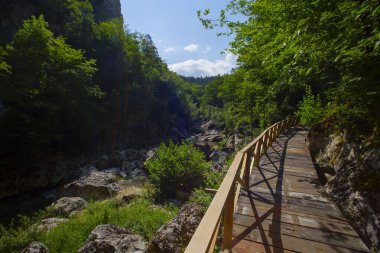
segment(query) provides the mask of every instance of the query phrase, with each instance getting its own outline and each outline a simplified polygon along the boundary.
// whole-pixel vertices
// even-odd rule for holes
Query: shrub
[[[319,96],[315,97],[312,92],[310,86],[306,86],[306,93],[303,99],[299,105],[298,110],[296,114],[299,118],[302,125],[310,126],[314,126],[315,125],[322,120],[325,115],[324,113],[324,109],[321,103],[320,97]]]
[[[210,164],[203,159],[204,155],[200,150],[194,147],[191,143],[183,141],[181,144],[175,144],[170,141],[167,145],[161,144],[157,151],[156,157],[146,162],[146,166],[150,174],[150,179],[152,183],[158,191],[161,197],[166,198],[170,198],[175,196],[177,190],[189,191],[202,185],[206,174],[210,169]]]
[[[208,173],[205,181],[206,185],[207,188],[218,189],[224,178],[226,173],[224,171],[220,172],[216,171],[212,171]]]
[[[207,193],[204,189],[200,188],[199,189],[195,189],[192,193],[190,197],[189,202],[194,203],[196,203],[200,205],[206,210],[210,204],[213,198],[213,195],[209,193]]]

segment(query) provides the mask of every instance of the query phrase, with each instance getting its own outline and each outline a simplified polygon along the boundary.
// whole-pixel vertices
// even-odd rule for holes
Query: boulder
[[[147,247],[147,253],[178,253],[187,246],[191,238],[199,224],[203,216],[203,212],[202,207],[196,204],[192,203],[186,205],[182,207],[178,214],[172,219],[162,226],[160,228],[149,243]]]
[[[233,152],[227,148],[223,148],[225,149],[217,150],[213,150],[209,156],[210,159],[215,163],[224,163],[227,159],[227,157]]]
[[[213,120],[212,122],[211,120],[201,125],[201,129],[205,132],[215,128],[215,123],[214,125]]]
[[[115,196],[120,189],[120,186],[116,182],[116,176],[108,173],[100,172],[96,171],[92,171],[88,176],[83,177],[68,184],[64,186],[61,196],[64,197],[80,197],[88,201],[89,199],[98,200],[109,198]]]
[[[117,152],[111,155],[104,155],[97,159],[96,163],[95,161],[95,166],[100,169],[102,170],[110,168],[118,167],[121,165],[122,161],[122,157],[119,152],[118,154]]]
[[[235,150],[235,135],[233,134],[234,135],[229,136],[228,141],[227,139],[226,147],[231,149],[234,150]]]
[[[51,207],[56,214],[68,217],[75,213],[76,213],[84,209],[87,205],[87,201],[80,197],[63,197],[58,200],[51,205]]]
[[[207,157],[209,156],[211,148],[210,148],[209,144],[205,141],[204,141],[197,139],[192,139],[192,141],[193,145],[201,150],[206,156]]]
[[[114,225],[108,224],[102,224],[104,225],[99,225],[93,230],[83,246],[79,249],[78,253],[90,253],[88,252],[97,253],[95,252],[102,253],[143,253],[145,249],[145,243],[142,237],[138,235],[134,235],[126,229]]]
[[[204,135],[202,138],[202,141],[217,142],[221,141],[223,138],[223,136],[218,134],[206,134],[208,135]]]
[[[31,242],[26,248],[21,251],[21,253],[47,253],[49,252],[47,248],[43,243],[35,241]]]
[[[145,155],[146,162],[147,161],[151,159],[156,157],[157,148],[151,148],[153,149],[148,150]]]
[[[102,170],[102,172],[112,174],[116,176],[123,177],[123,178],[127,177],[127,175],[122,169],[118,168],[107,168],[109,169]]]
[[[43,220],[42,220],[40,225],[38,226],[38,230],[43,231],[49,231],[54,228],[56,227],[61,223],[68,221],[68,219],[62,218],[48,218]]]
[[[137,177],[139,177],[146,176],[146,175],[145,171],[139,168],[136,168],[129,174],[129,178],[133,179]]]
[[[80,176],[88,176],[88,175],[92,173],[90,172],[97,171],[98,171],[98,168],[94,167],[96,166],[91,165],[87,165],[81,168],[80,169]]]

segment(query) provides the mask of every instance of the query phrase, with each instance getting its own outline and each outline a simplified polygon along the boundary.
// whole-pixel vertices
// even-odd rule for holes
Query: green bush
[[[189,202],[194,203],[196,203],[200,205],[206,210],[210,204],[213,198],[213,194],[209,193],[207,193],[204,189],[200,188],[199,189],[195,189],[192,193],[190,197]]]
[[[216,171],[212,171],[208,173],[207,174],[205,182],[207,188],[216,189],[218,189],[224,178],[226,173],[224,171],[220,172]]]
[[[146,162],[146,166],[150,174],[150,179],[153,185],[155,186],[159,193],[161,198],[170,198],[175,196],[177,190],[189,191],[202,185],[206,174],[210,169],[209,163],[204,160],[204,154],[190,143],[184,141],[180,144],[175,144],[170,141],[167,145],[161,144],[157,151],[156,157]]]
[[[319,96],[315,97],[312,92],[310,86],[306,86],[306,93],[303,99],[299,105],[298,110],[296,114],[299,118],[302,125],[310,126],[314,126],[315,125],[323,119],[325,115],[323,107]]]

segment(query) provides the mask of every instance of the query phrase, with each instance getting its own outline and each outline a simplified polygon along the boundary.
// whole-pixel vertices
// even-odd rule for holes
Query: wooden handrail
[[[261,133],[258,137],[237,153],[225,177],[200,223],[184,253],[210,253],[214,252],[217,237],[223,223],[223,251],[229,252],[232,240],[233,218],[237,202],[241,187],[245,188],[249,188],[249,178],[254,167],[258,166],[261,156],[266,153],[267,148],[271,146],[273,141],[278,137],[280,133],[296,124],[296,119],[292,117],[274,124]]]

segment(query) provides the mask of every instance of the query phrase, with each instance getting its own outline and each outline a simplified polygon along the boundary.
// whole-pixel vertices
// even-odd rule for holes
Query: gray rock
[[[147,247],[147,253],[179,253],[182,249],[186,247],[199,224],[203,216],[203,210],[199,205],[195,204],[187,204],[182,207],[178,214],[172,219],[165,224],[157,231],[152,239],[149,243]]]
[[[211,130],[211,129],[215,128],[215,123],[214,125],[213,121],[209,120],[211,121],[209,121],[201,125],[201,129],[205,132]]]
[[[90,172],[97,171],[98,171],[98,168],[94,167],[96,166],[91,165],[87,165],[81,168],[80,169],[80,176],[88,176],[88,175],[92,173]]]
[[[211,148],[210,148],[209,144],[205,141],[204,141],[197,139],[192,139],[192,144],[196,147],[200,149],[206,156],[206,157],[209,156]]]
[[[35,241],[31,242],[26,248],[21,251],[21,253],[47,253],[49,252],[47,248],[43,243]]]
[[[201,137],[202,141],[218,142],[222,140],[223,138],[223,136],[218,134],[206,134],[208,135],[203,135],[202,139]]]
[[[363,148],[360,143],[350,142],[347,133],[337,133],[333,128],[329,128],[327,124],[323,122],[310,131],[309,136],[309,140],[310,150],[314,157],[318,165],[318,172],[323,175],[322,181],[325,185],[326,192],[333,198],[335,202],[349,219],[363,239],[370,248],[380,248],[380,212],[380,189],[379,185],[380,177],[380,149],[372,148]]]
[[[114,225],[108,224],[102,224],[104,225],[99,225],[93,230],[83,246],[79,249],[78,253],[139,253],[143,253],[145,249],[145,243],[142,237],[138,235],[133,234],[126,229]]]
[[[209,156],[210,159],[215,163],[224,163],[227,159],[227,158],[231,153],[229,149],[223,149],[219,150],[213,150]]]
[[[61,196],[64,197],[80,197],[88,201],[89,199],[98,200],[108,198],[115,196],[120,189],[120,186],[116,182],[116,176],[114,175],[102,172],[93,171],[90,174],[64,186]]]
[[[153,148],[148,151],[147,152],[145,156],[146,157],[146,161],[150,160],[151,159],[156,157],[156,154],[157,148]]]
[[[139,176],[145,176],[145,173],[143,169],[142,170],[143,164],[143,163],[139,161],[135,160],[136,161],[128,162],[123,162],[122,169],[122,170],[126,175],[127,177],[132,179]]]
[[[231,137],[230,135],[227,141],[226,146],[226,147],[231,149],[234,150],[235,150],[235,135],[231,135]]]
[[[43,220],[42,220],[40,225],[37,228],[38,230],[49,231],[54,228],[56,227],[60,224],[64,222],[68,221],[68,219],[62,218],[48,218]]]
[[[118,168],[107,168],[109,169],[102,170],[102,172],[112,174],[116,176],[127,177],[127,175],[122,169]]]
[[[63,197],[58,200],[51,205],[51,207],[55,213],[68,217],[75,213],[76,213],[84,209],[87,205],[87,201],[80,197]]]
[[[110,168],[119,167],[122,163],[122,156],[117,152],[116,152],[111,155],[104,155],[99,158],[98,159],[95,163],[95,166],[100,169],[102,170]]]
[[[133,179],[137,177],[139,177],[146,176],[145,172],[143,172],[145,171],[139,168],[135,168],[129,175],[129,178]]]

